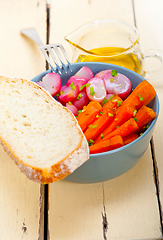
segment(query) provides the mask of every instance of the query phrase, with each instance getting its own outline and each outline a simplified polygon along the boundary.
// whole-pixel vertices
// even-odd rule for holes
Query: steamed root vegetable
[[[97,78],[93,78],[88,81],[88,85],[86,89],[86,92],[88,97],[90,101],[94,101],[95,100],[99,102],[100,104],[103,101],[106,96],[106,90],[104,82],[102,78],[96,77]]]
[[[104,138],[108,134],[114,131],[115,130],[128,120],[133,117],[134,109],[132,107],[128,106],[123,106],[125,107],[121,108],[121,111],[120,111],[115,115],[113,119],[101,133],[95,140],[96,143],[100,142],[102,138]]]
[[[86,66],[84,66],[74,75],[82,78],[86,78],[84,79],[89,80],[92,78],[93,78],[93,73],[91,69]]]
[[[79,93],[77,97],[72,103],[78,110],[82,110],[84,106],[86,106],[89,102],[89,100],[86,93],[83,91],[79,92]]]
[[[82,130],[84,131],[88,126],[89,125],[93,122],[97,114],[100,114],[100,112],[102,109],[102,107],[99,102],[95,101],[91,101],[81,112],[77,117],[78,122]]]
[[[124,101],[123,106],[126,105],[132,105],[136,110],[140,109],[143,105],[146,105],[155,97],[156,93],[156,92],[154,88],[150,83],[145,80],[144,80],[139,84],[137,86],[131,93]]]
[[[42,81],[37,82],[38,85],[42,87],[47,91],[53,96],[60,91],[62,84],[60,76],[56,73],[51,72],[47,74],[43,77]]]
[[[148,107],[144,105],[145,106],[142,106],[136,114],[135,117],[135,119],[137,122],[139,129],[140,130],[152,120],[156,117],[156,113],[152,110],[154,109]]]
[[[103,78],[106,74],[110,73],[112,70],[105,70],[98,72],[95,76],[95,77],[99,77]]]
[[[66,102],[62,101],[59,97],[64,91],[67,87],[66,85],[63,85],[60,90],[56,95],[58,101],[64,106],[66,105]]]
[[[124,145],[126,145],[132,142],[138,138],[140,136],[138,134],[134,132],[135,133],[130,134],[123,138]]]
[[[101,114],[101,113],[96,115],[96,117],[94,121],[88,126],[84,133],[85,136],[88,141],[90,141],[90,139],[94,140],[101,132],[113,118],[114,116],[114,112],[112,110],[108,110],[107,112]]]
[[[74,106],[71,102],[67,102],[69,103],[66,103],[66,107],[75,115],[73,116],[77,116],[78,114],[78,108],[77,110],[76,106]]]
[[[80,87],[81,89],[84,84],[85,86],[88,81],[88,79],[78,76],[73,76],[71,77],[70,77],[66,84],[68,86],[72,83],[76,84],[77,85],[78,85],[80,91]],[[84,86],[83,91],[85,88]]]
[[[114,94],[108,94],[106,95],[106,99],[109,99],[107,100],[111,99],[112,96],[114,96]]]
[[[96,143],[98,144],[94,144],[90,146],[89,145],[90,154],[93,154],[100,153],[112,150],[119,148],[123,146],[123,138],[120,136],[119,135],[112,137],[112,138],[102,142]]]
[[[78,85],[77,85],[72,82],[71,83],[70,85],[66,87],[65,86],[61,89],[64,91],[60,91],[59,97],[58,98],[62,101],[67,103],[68,102],[72,101],[76,99],[79,93],[79,89]]]
[[[93,73],[91,69],[85,66],[83,66],[76,74],[69,78],[66,84],[68,87],[71,83],[72,81],[73,83],[78,85],[79,89],[80,90],[84,91],[86,89],[86,85],[88,81],[89,80],[93,78]]]
[[[135,122],[134,118],[130,118],[129,120],[124,123],[115,130],[104,136],[101,140],[101,142],[109,139],[117,135],[121,135],[119,136],[124,137],[136,131],[137,129],[138,131],[138,126],[136,120]]]
[[[109,93],[115,94],[119,96],[123,99],[124,99],[130,94],[132,87],[131,82],[125,75],[118,73],[114,70],[112,70],[104,75],[103,77],[104,83],[105,81],[106,91]]]
[[[104,99],[103,103],[102,101],[103,111],[108,111],[106,110],[110,109],[114,111],[116,111],[116,109],[122,105],[123,101],[118,95],[113,95],[109,98],[111,99],[106,100],[108,99]]]

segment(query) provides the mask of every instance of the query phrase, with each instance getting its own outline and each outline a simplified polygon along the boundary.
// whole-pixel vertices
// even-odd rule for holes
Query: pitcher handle
[[[145,75],[144,77],[152,83],[156,83],[156,81],[159,85],[159,78],[163,77],[163,51],[159,50],[147,50],[143,52],[144,58],[144,62],[145,64],[144,69]],[[157,67],[154,66],[158,65],[157,66]],[[148,61],[149,59],[149,63]]]

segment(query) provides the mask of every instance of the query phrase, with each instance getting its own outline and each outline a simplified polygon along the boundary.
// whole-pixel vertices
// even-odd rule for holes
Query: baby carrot
[[[91,139],[94,140],[94,138],[98,136],[101,132],[113,118],[114,114],[115,114],[112,110],[108,110],[108,111],[103,113],[103,114],[96,115],[96,119],[88,126],[84,133],[85,136],[88,141]]]
[[[153,110],[153,109],[146,106],[142,106],[138,111],[136,114],[134,119],[136,120],[139,128],[139,130],[143,128],[146,125],[152,120],[156,117],[156,113]]]
[[[108,111],[106,110],[110,109],[114,111],[120,106],[122,105],[123,101],[118,95],[114,95],[112,98],[103,105],[103,111]]]
[[[112,132],[104,136],[105,137],[101,139],[101,142],[111,138],[117,135],[121,135],[119,136],[124,137],[136,131],[138,128],[137,122],[133,119],[135,118],[130,118],[129,120],[122,124],[122,125]]]
[[[89,126],[87,125],[90,125],[93,121],[98,113],[99,113],[101,109],[102,111],[102,107],[99,102],[95,101],[91,101],[83,110],[77,117],[78,122],[80,126],[83,131]]]
[[[124,145],[126,145],[137,139],[139,136],[138,134],[134,132],[135,133],[132,133],[123,138]]]
[[[153,87],[150,83],[145,80],[143,80],[132,92],[125,100],[123,103],[123,106],[128,104],[129,105],[130,105],[137,109],[137,110],[144,105],[146,105],[155,97],[156,93],[155,89]]]
[[[100,142],[102,138],[116,129],[116,127],[120,126],[125,122],[132,117],[133,117],[134,109],[134,108],[127,105],[123,107],[121,107],[121,108],[114,117],[113,119],[103,131],[96,137],[95,142],[96,143]]]
[[[90,154],[92,154],[104,152],[109,151],[115,149],[116,149],[123,146],[123,140],[121,136],[114,136],[114,137],[105,141],[101,142],[98,143],[93,145],[89,146]]]

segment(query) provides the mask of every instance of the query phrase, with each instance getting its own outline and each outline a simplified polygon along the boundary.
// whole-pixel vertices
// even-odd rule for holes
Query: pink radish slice
[[[70,103],[66,103],[66,107],[76,116],[78,115],[78,110],[74,105]]]
[[[63,85],[60,90],[58,94],[56,96],[58,101],[64,106],[67,104],[65,102],[61,100],[59,96],[64,93],[64,90],[68,87],[65,85]]]
[[[92,79],[88,81],[89,86],[86,88],[86,92],[88,97],[91,101],[95,100],[99,102],[100,104],[103,101],[106,96],[106,90],[104,82],[102,78],[98,77],[96,77],[92,78]]]
[[[67,82],[66,84],[68,87],[71,83],[72,81],[73,83],[78,85],[80,91],[80,88],[88,82],[88,79],[81,77],[77,76],[73,75],[75,76],[70,77]]]
[[[42,81],[36,83],[38,84],[38,85],[42,87],[47,91],[53,96],[58,92],[60,91],[62,84],[60,76],[56,73],[49,73],[47,74],[43,77]]]
[[[105,84],[107,92],[108,93],[116,94],[117,95],[123,99],[124,99],[130,94],[132,87],[131,82],[127,77],[122,74],[118,73],[117,74],[114,78],[114,76],[112,76],[111,72],[110,72],[103,77]]]
[[[112,96],[114,96],[114,94],[107,94],[106,97],[106,99],[111,99]]]
[[[102,71],[101,71],[95,75],[95,77],[99,77],[103,78],[106,74],[110,73],[112,70],[104,70]]]
[[[91,69],[85,66],[83,66],[75,75],[75,76],[82,77],[88,80],[91,80],[89,79],[93,78],[93,73]]]
[[[64,93],[64,90],[68,87],[65,85],[64,84],[61,88],[59,93],[60,95]]]
[[[89,100],[86,93],[83,91],[81,92],[80,92],[77,98],[72,103],[78,110],[82,110],[84,105],[85,107],[89,102]]]
[[[72,83],[68,86],[63,88],[64,90],[60,92],[59,99],[62,101],[67,103],[68,102],[75,100],[79,93],[79,89],[78,85],[77,85],[73,83]]]

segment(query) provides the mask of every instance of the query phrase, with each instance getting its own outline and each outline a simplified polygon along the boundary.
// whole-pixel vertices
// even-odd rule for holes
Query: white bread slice
[[[89,149],[88,144],[73,114],[50,96],[46,91],[35,83],[24,79],[13,79],[0,76],[0,141],[7,152],[19,167],[21,171],[25,173],[28,178],[37,182],[45,184],[60,180],[64,178],[89,159]]]

